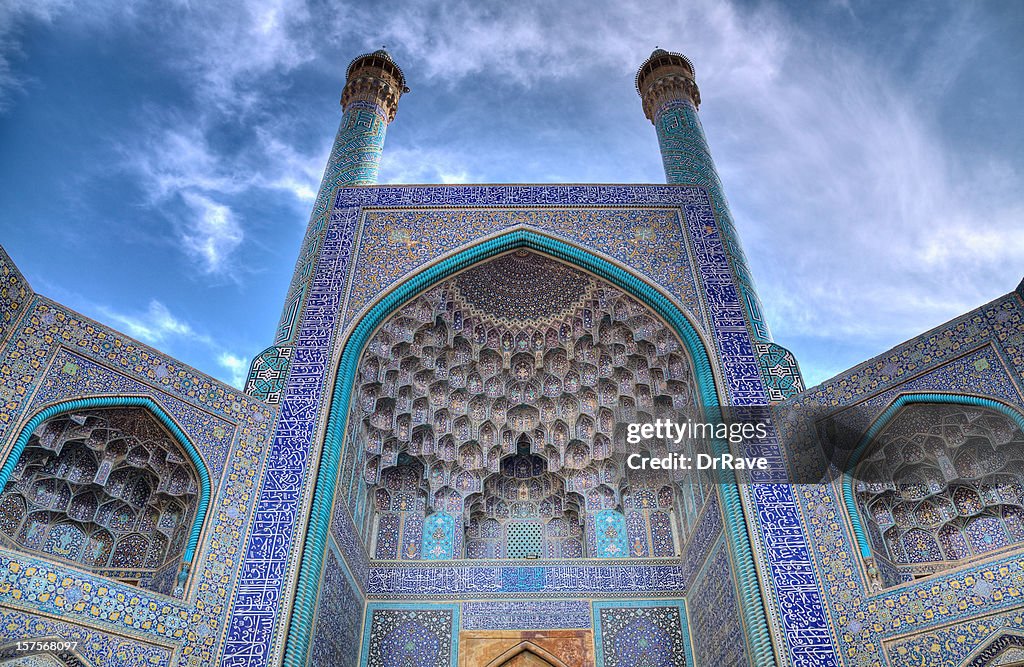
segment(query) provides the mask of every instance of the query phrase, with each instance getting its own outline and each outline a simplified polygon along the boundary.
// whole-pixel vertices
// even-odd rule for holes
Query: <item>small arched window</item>
[[[404,454],[399,456],[399,465],[383,470],[380,483],[371,493],[377,522],[375,544],[373,552],[376,559],[419,560],[426,504],[422,465],[415,459]]]
[[[63,413],[42,421],[32,432],[0,496],[0,542],[75,563],[97,573],[165,593],[172,592],[195,519],[200,496],[199,475],[187,453],[146,408],[139,407],[89,409]]]
[[[971,405],[943,403],[916,403],[903,406],[873,439],[853,474],[857,505],[878,562],[883,584],[892,585],[946,569],[959,561],[1024,542],[1024,434],[1013,419],[995,408]]]

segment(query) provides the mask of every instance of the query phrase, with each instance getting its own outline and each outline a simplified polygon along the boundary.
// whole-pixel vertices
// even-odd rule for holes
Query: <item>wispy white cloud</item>
[[[454,184],[474,182],[468,166],[469,158],[442,147],[418,148],[394,147],[384,152],[381,158],[381,170],[385,183],[424,184],[435,183]]]
[[[310,38],[316,31],[316,22],[305,0],[241,0],[226,12],[222,6],[203,3],[190,5],[185,19],[186,27],[192,39],[184,55],[187,66],[202,82],[201,96],[208,102],[235,113],[255,110],[264,102],[261,92],[268,73],[289,71],[316,58],[316,40]]]
[[[128,171],[138,177],[152,207],[162,209],[173,221],[178,243],[204,273],[223,274],[238,280],[234,256],[247,239],[248,220],[232,203],[233,199],[263,189],[288,193],[305,206],[314,198],[330,143],[314,155],[304,155],[283,138],[290,124],[275,114],[280,111],[273,94],[277,77],[313,60],[317,54],[309,37],[314,28],[310,11],[303,0],[251,1],[238,2],[230,11],[204,4],[185,4],[173,9],[167,25],[177,34],[188,37],[177,42],[180,58],[175,64],[191,87],[193,108],[187,112],[156,111],[142,133],[120,147]],[[226,150],[215,141],[225,127],[245,128],[248,136],[232,150]],[[184,202],[185,208],[173,206],[176,198]]]
[[[231,275],[232,255],[245,239],[244,226],[230,206],[223,202],[224,198],[239,194],[253,186],[254,174],[246,172],[242,166],[218,153],[209,143],[201,128],[173,117],[162,120],[148,129],[148,133],[118,147],[128,173],[136,179],[147,196],[146,205],[162,211],[172,220],[177,246],[183,249],[202,273]]]
[[[145,343],[156,346],[161,346],[166,350],[184,349],[189,346],[197,346],[214,355],[219,366],[228,373],[227,380],[235,387],[241,389],[246,379],[251,359],[247,357],[231,352],[210,336],[197,330],[194,326],[179,316],[174,314],[160,300],[152,299],[144,312],[125,312],[106,306],[98,306],[97,309],[112,326]]]
[[[522,85],[579,75],[594,69],[632,72],[656,44],[668,48],[685,48],[678,42],[684,34],[689,52],[714,52],[716,64],[737,72],[743,69],[761,75],[775,71],[776,35],[758,29],[765,13],[756,13],[754,22],[746,22],[730,4],[712,2],[678,3],[665,0],[642,4],[614,2],[592,3],[559,3],[530,2],[507,5],[485,5],[467,0],[447,0],[427,6],[416,2],[399,3],[384,13],[365,8],[360,16],[364,30],[363,47],[385,42],[400,45],[401,51],[415,62],[420,75],[454,84],[463,77],[482,73],[494,80],[510,80]],[[609,81],[595,81],[593,85],[604,86]]]
[[[176,116],[157,117],[155,113],[154,123],[143,136],[135,138],[134,143],[119,146],[127,165],[141,177],[152,200],[156,202],[184,191],[210,192],[224,194],[236,194],[252,186],[253,173],[241,168],[211,146],[204,128],[193,119]]]
[[[934,110],[941,101],[934,90],[906,86],[866,57],[838,48],[821,52],[807,35],[792,31],[787,39],[786,74],[705,106],[705,119],[715,112],[714,131],[728,127],[713,144],[744,240],[753,258],[762,295],[779,339],[798,336],[840,339],[858,337],[877,352],[1012,289],[1024,258],[1024,199],[1012,187],[986,198],[979,193],[991,190],[991,171],[957,159],[949,142],[940,135]],[[1010,164],[999,161],[991,168],[1004,175],[1003,186],[1021,179]]]
[[[177,117],[163,117],[147,128],[147,134],[119,148],[129,173],[138,178],[147,196],[147,205],[163,210],[174,220],[178,243],[205,273],[221,274],[233,277],[234,255],[245,240],[246,220],[227,203],[234,198],[258,190],[285,191],[306,206],[314,199],[329,146],[324,147],[321,155],[303,155],[262,126],[255,129],[256,140],[237,153],[220,152],[212,146],[208,134],[221,117],[202,116],[188,120]],[[172,206],[179,196],[185,208]]]
[[[187,251],[199,260],[205,271],[212,273],[222,271],[231,254],[244,239],[244,233],[235,219],[235,215],[229,207],[215,202],[205,196],[191,192],[181,193],[193,216],[182,233],[182,240]]]
[[[99,307],[106,318],[131,336],[151,345],[162,344],[174,339],[192,341],[211,346],[214,342],[206,335],[197,333],[191,325],[172,314],[162,302],[152,299],[146,311],[129,314],[104,306]]]
[[[22,90],[26,80],[25,76],[16,72],[14,62],[23,55],[21,44],[21,32],[25,26],[34,23],[50,23],[59,15],[71,6],[71,0],[5,0],[0,6],[0,113],[9,106],[12,95]]]
[[[240,357],[227,352],[222,352],[217,358],[218,364],[229,372],[231,384],[237,388],[242,389],[246,380],[251,360],[249,357]]]
[[[330,151],[331,145],[326,132],[318,150],[313,153],[303,153],[278,135],[279,127],[257,127],[256,134],[266,167],[257,176],[259,186],[288,192],[302,203],[310,204],[315,198]]]

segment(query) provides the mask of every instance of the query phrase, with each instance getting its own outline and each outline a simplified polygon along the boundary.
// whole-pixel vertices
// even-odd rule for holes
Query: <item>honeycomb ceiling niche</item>
[[[361,448],[362,476],[369,489],[380,483],[383,470],[397,465],[400,453],[417,458],[423,465],[423,486],[429,510],[463,514],[468,524],[472,511],[482,513],[481,498],[499,496],[497,480],[504,460],[526,451],[547,467],[538,481],[547,492],[570,499],[566,509],[580,503],[588,513],[618,507],[629,482],[624,473],[625,443],[615,436],[615,425],[693,411],[699,395],[691,361],[679,338],[648,308],[616,286],[566,264],[529,250],[517,250],[477,265],[432,287],[394,313],[370,340],[360,362],[353,412],[354,435]]]

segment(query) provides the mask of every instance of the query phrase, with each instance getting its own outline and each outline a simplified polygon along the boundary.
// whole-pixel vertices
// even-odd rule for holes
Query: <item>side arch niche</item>
[[[146,398],[122,406],[117,398],[98,398],[50,408],[32,419],[23,431],[0,474],[0,543],[11,549],[30,552],[161,593],[181,596],[209,498],[209,477],[200,457],[169,418]]]
[[[989,638],[977,649],[970,654],[963,664],[967,667],[1012,667],[1024,664],[1024,635],[1018,629],[1002,629]]]
[[[987,399],[942,395],[942,400],[929,400],[929,396],[904,397],[884,413],[863,443],[852,477],[846,480],[844,491],[872,583],[876,586],[891,586],[959,566],[966,561],[1024,544],[1024,417],[1009,408]]]
[[[627,472],[624,424],[694,416],[702,405],[693,362],[683,342],[657,315],[628,292],[579,269],[532,250],[519,249],[492,258],[431,287],[393,312],[370,339],[360,359],[348,420],[349,440],[338,486],[370,553],[388,559],[672,557],[691,529],[712,487],[681,471],[658,477]],[[423,534],[420,550],[411,545],[410,531]],[[676,492],[696,482],[697,494]],[[669,454],[666,442],[650,455]]]

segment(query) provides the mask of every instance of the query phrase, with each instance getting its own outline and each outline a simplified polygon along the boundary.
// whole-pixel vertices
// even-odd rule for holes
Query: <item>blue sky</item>
[[[382,183],[664,182],[653,128],[642,113],[632,82],[636,69],[655,46],[683,52],[694,62],[702,95],[701,116],[776,339],[795,352],[811,385],[1012,289],[1024,275],[1024,4],[1017,2],[828,3],[594,2],[481,3],[469,0],[348,4],[286,0],[228,3],[8,0],[0,5],[0,240],[38,291],[221,379],[240,385],[252,355],[270,344],[313,197],[340,117],[338,103],[346,64],[356,55],[386,43],[412,86],[389,130],[380,175]]]

